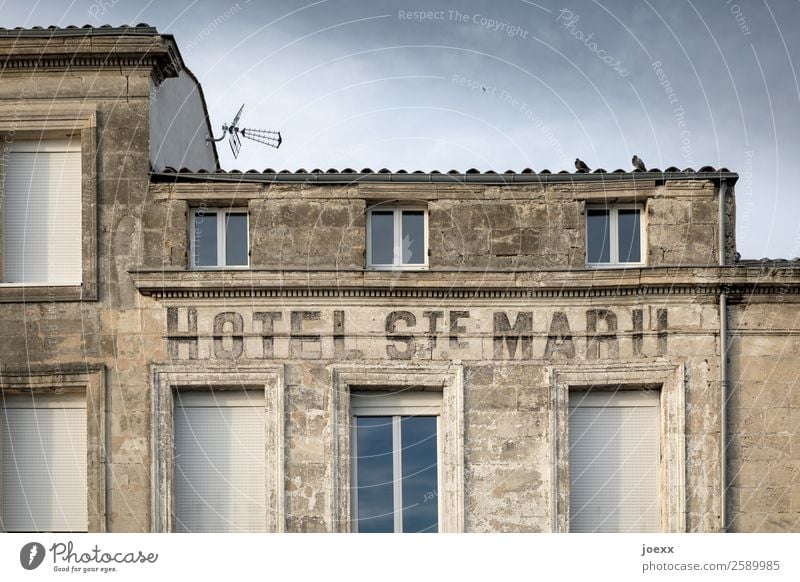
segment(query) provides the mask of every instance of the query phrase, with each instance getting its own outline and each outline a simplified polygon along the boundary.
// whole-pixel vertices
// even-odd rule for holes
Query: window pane
[[[587,243],[587,263],[605,263],[610,262],[609,225],[609,210],[593,210],[591,209],[587,211],[587,227],[586,231]]]
[[[402,264],[425,264],[424,251],[424,211],[402,211]]]
[[[418,417],[402,417],[401,422],[402,461],[403,521],[403,532],[438,532],[438,490],[437,467],[437,418],[429,416]]]
[[[641,261],[640,220],[640,211],[637,209],[619,209],[618,215],[619,262],[632,262],[637,263]]]
[[[394,532],[393,495],[392,417],[355,417],[357,456],[356,460],[357,516],[359,533]]]
[[[217,266],[217,216],[216,212],[204,213],[199,212],[194,215],[194,239],[193,244],[194,266]]]
[[[394,211],[374,211],[370,213],[371,229],[371,239],[370,243],[371,253],[371,261],[373,265],[391,265],[394,261]]]
[[[246,266],[248,262],[247,234],[247,214],[243,213],[228,213],[225,236],[226,238],[226,265],[231,266]]]

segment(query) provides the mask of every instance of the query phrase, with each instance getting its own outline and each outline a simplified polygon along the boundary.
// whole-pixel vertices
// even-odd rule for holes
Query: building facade
[[[800,265],[790,261],[738,261],[735,246],[735,172],[714,168],[578,173],[523,172],[220,171],[201,87],[185,65],[173,38],[144,25],[129,28],[0,30],[0,122],[3,225],[0,350],[3,531],[538,532],[599,531],[800,531],[800,358]]]

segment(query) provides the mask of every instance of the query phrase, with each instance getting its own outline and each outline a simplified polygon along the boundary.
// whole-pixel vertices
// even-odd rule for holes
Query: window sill
[[[587,264],[584,266],[588,269],[619,269],[634,268],[634,269],[646,267],[646,263],[597,263],[595,264]]]
[[[1,283],[0,288],[0,303],[60,302],[79,301],[97,301],[97,290],[82,284],[71,285],[40,283]]]
[[[249,264],[244,266],[214,266],[190,267],[187,271],[194,272],[219,271],[225,271],[229,270],[234,271],[243,271],[250,270]]]
[[[429,265],[370,265],[366,267],[366,271],[423,271],[429,269]]]

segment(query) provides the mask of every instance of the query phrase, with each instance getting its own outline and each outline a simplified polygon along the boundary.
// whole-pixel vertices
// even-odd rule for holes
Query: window
[[[661,531],[660,517],[661,503],[659,496],[659,392],[655,390],[619,390],[615,391],[576,391],[569,394],[569,497],[570,501],[569,528],[571,532],[595,533],[606,532],[640,533]]]
[[[0,229],[0,302],[97,301],[98,244],[97,207],[98,168],[97,125],[95,105],[85,102],[70,104],[50,104],[41,108],[24,99],[0,109]],[[117,160],[117,154],[106,153],[104,158]]]
[[[266,532],[265,404],[264,391],[226,390],[179,391],[174,396],[176,532]]]
[[[81,141],[79,137],[72,140],[24,140],[7,142],[3,154],[3,267],[2,282],[7,284],[28,285],[77,286],[82,284],[82,204]]]
[[[155,448],[152,460],[153,506],[152,531],[160,532],[283,532],[285,519],[284,406],[283,365],[248,366],[211,363],[199,369],[195,364],[154,366],[153,381],[151,438]]]
[[[586,216],[586,265],[594,266],[644,265],[643,256],[643,243],[641,219],[641,207],[634,205],[616,205],[600,207],[587,207]]]
[[[353,531],[370,533],[391,532],[439,532],[439,419],[441,408],[441,394],[428,392],[364,392],[352,394],[352,433]]]
[[[98,422],[105,413],[105,394],[104,367],[87,364],[62,364],[57,368],[29,366],[16,370],[4,366],[0,373],[0,531],[29,532],[104,532],[106,528],[106,457],[105,422]]]
[[[191,210],[190,227],[190,236],[191,246],[190,255],[192,268],[200,269],[209,268],[246,268],[249,264],[248,217],[246,209],[195,208]]]
[[[4,395],[1,411],[2,465],[2,530],[10,532],[86,532],[88,528],[87,483],[87,417],[85,396],[81,394]]]
[[[367,266],[373,268],[394,269],[398,268],[409,269],[427,267],[427,210],[420,208],[379,206],[369,210],[367,220]]]

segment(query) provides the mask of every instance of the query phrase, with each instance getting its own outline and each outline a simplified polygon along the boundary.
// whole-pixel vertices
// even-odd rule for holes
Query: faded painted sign
[[[168,307],[166,337],[171,359],[334,359],[338,360],[369,359],[413,360],[418,359],[566,360],[579,359],[591,360],[667,355],[668,325],[667,309],[635,308],[615,309],[605,308],[550,310],[450,309],[381,309],[377,308],[335,309],[260,310],[247,308],[219,310],[206,307]]]

